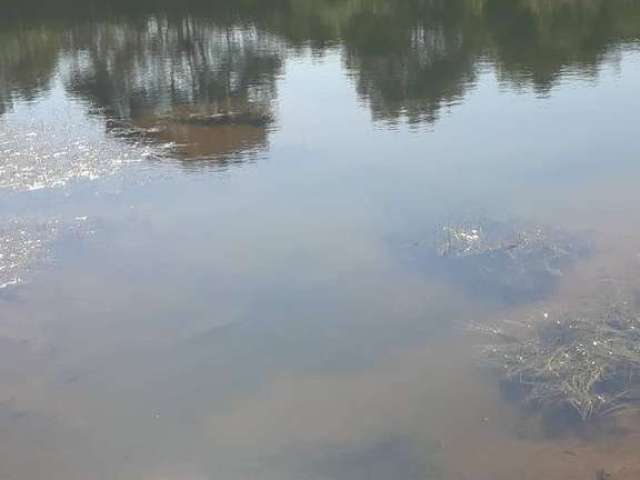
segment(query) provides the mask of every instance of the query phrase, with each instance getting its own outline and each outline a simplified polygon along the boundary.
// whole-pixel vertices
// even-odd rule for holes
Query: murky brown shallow
[[[87,5],[9,3],[0,25],[0,480],[37,480],[247,480],[398,480],[633,479],[640,477],[640,415],[633,409],[582,426],[559,417],[550,419],[503,396],[496,373],[482,367],[478,352],[487,339],[469,326],[488,326],[510,321],[539,322],[594,296],[612,282],[634,293],[640,286],[640,231],[636,111],[640,111],[640,3],[633,0],[387,1],[188,2],[178,7],[162,1],[126,5],[117,0]],[[530,290],[504,288],[504,281],[475,283],[461,270],[433,265],[428,238],[445,223],[475,216],[500,222],[518,221],[552,227],[591,247]]]

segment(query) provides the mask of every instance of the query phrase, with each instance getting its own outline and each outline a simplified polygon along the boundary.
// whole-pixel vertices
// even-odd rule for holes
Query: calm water
[[[639,479],[640,417],[632,413],[610,425],[551,433],[542,421],[501,396],[498,380],[477,366],[477,342],[464,326],[506,319],[534,319],[592,293],[603,276],[633,282],[640,272],[640,122],[640,1],[630,0],[302,0],[60,2],[8,1],[0,6],[0,480],[416,480],[592,479],[601,468],[621,479]],[[444,221],[472,217],[550,225],[590,242],[589,254],[525,292],[472,281],[465,272],[431,262],[428,240]]]

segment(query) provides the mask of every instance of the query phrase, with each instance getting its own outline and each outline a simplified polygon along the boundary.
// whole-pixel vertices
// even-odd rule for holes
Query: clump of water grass
[[[450,222],[433,232],[424,262],[432,272],[443,275],[474,295],[508,304],[542,300],[552,294],[560,278],[580,259],[588,255],[591,251],[589,236],[582,233],[571,233],[560,229],[513,220],[497,221],[479,218],[471,221]]]
[[[518,392],[521,399],[527,404],[535,408],[550,410],[568,407],[576,412],[583,421],[599,416],[604,416],[640,404],[640,318],[633,302],[623,301],[603,304],[567,313],[555,319],[549,318],[535,328],[524,329],[529,332],[518,335],[507,335],[500,330],[492,331],[500,336],[500,341],[483,349],[483,357],[500,370],[506,385]]]

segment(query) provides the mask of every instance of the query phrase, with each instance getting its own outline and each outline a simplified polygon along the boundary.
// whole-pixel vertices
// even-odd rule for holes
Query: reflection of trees
[[[441,106],[458,101],[473,83],[478,65],[485,59],[493,60],[503,81],[519,87],[530,85],[541,91],[549,89],[566,69],[578,70],[582,75],[594,75],[608,52],[624,41],[636,38],[640,30],[640,3],[621,0],[413,0],[398,2],[377,0],[378,8],[361,11],[343,26],[342,35],[346,51],[346,64],[356,79],[359,94],[368,100],[375,118],[391,120],[403,117],[411,122],[435,120]]]
[[[492,36],[491,47],[502,79],[518,85],[532,84],[538,90],[550,90],[566,68],[579,70],[582,75],[595,75],[606,54],[622,42],[635,39],[640,31],[640,3],[620,0],[485,0],[485,23]]]
[[[450,0],[446,2],[411,2],[355,16],[345,32],[346,64],[357,79],[358,93],[369,100],[374,116],[381,119],[394,119],[404,115],[410,122],[433,121],[436,117],[441,105],[454,102],[464,94],[475,77],[475,62],[482,46],[483,35],[477,24],[473,9],[468,11],[460,1]]]
[[[178,144],[183,155],[189,158],[209,157],[266,144],[266,128],[247,125],[195,125],[189,120],[196,116],[206,117],[224,112],[239,112],[264,118],[271,117],[271,106],[276,94],[276,79],[282,65],[279,40],[250,26],[239,28],[218,25],[208,20],[191,17],[177,18],[154,16],[138,23],[114,23],[86,24],[72,29],[68,40],[73,62],[67,83],[69,90],[91,101],[92,105],[107,113],[110,117],[131,122],[131,126],[153,132],[146,137]]]
[[[272,104],[276,94],[276,80],[282,66],[282,46],[278,38],[255,27],[255,22],[245,20],[253,9],[252,2],[203,2],[215,7],[203,12],[194,1],[188,8],[159,0],[88,2],[58,1],[55,8],[40,0],[8,1],[5,19],[0,19],[0,38],[5,35],[11,41],[0,43],[0,114],[10,107],[12,98],[34,96],[51,82],[56,66],[61,65],[60,75],[70,94],[87,102],[93,110],[105,115],[129,135],[136,131],[148,140],[176,144],[177,151],[187,158],[211,157],[264,147],[267,140],[267,119],[273,119]],[[193,121],[193,117],[205,119],[223,112],[227,114],[227,124],[204,125]],[[13,25],[24,25],[28,35]],[[200,13],[190,14],[191,7]]]
[[[84,25],[71,31],[69,43],[74,62],[68,84],[72,91],[81,94],[119,118],[135,118],[152,114],[169,113],[177,106],[192,105],[206,111],[227,109],[233,104],[247,103],[267,109],[275,95],[275,80],[282,64],[277,40],[251,27],[241,28],[218,26],[206,20],[200,20],[190,17],[174,20],[163,17],[153,17],[139,24],[106,23]]]
[[[179,6],[172,0],[85,2],[66,9],[64,0],[59,1],[56,12],[72,26],[66,29],[42,27],[0,33],[0,110],[15,96],[27,97],[47,86],[63,46],[67,88],[103,110],[110,116],[142,125],[175,114],[208,114],[223,111],[256,111],[271,115],[271,106],[276,94],[275,85],[287,47],[310,47],[317,53],[340,46],[345,65],[356,84],[358,94],[369,102],[375,118],[390,120],[405,118],[412,122],[433,121],[442,106],[459,101],[474,82],[480,62],[495,63],[499,77],[505,84],[549,90],[566,70],[577,70],[583,75],[595,75],[607,54],[622,42],[637,37],[640,30],[640,2],[629,0],[186,0]],[[12,0],[22,21],[39,11],[27,5],[45,0]],[[182,138],[204,138],[201,130],[186,133],[182,122],[173,129]],[[56,15],[50,7],[47,15]]]
[[[12,105],[14,98],[31,100],[39,93],[48,89],[57,64],[60,39],[58,34],[49,30],[33,28],[29,29],[13,28],[0,31],[0,115]]]
[[[288,0],[245,0],[241,2],[245,12],[252,11],[252,6],[270,4],[268,10],[252,17],[262,28],[278,35],[294,46],[308,45],[320,52],[329,47],[342,44],[346,66],[356,82],[358,93],[369,102],[375,118],[391,120],[405,118],[413,122],[435,120],[441,106],[459,101],[473,83],[480,63],[487,60],[495,62],[501,81],[520,87],[532,86],[540,91],[551,88],[566,69],[577,70],[583,75],[594,75],[608,53],[623,41],[637,38],[640,28],[640,3],[627,0]]]

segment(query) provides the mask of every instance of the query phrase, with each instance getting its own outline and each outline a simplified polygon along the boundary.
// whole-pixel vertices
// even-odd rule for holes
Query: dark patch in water
[[[437,227],[435,233],[428,234],[426,240],[413,246],[407,260],[416,268],[435,278],[440,278],[463,289],[465,293],[485,301],[511,305],[542,300],[554,292],[563,273],[591,251],[590,241],[584,236],[571,234],[560,229],[535,226],[517,222],[474,221]]]
[[[329,449],[322,453],[317,466],[313,469],[320,478],[333,479],[366,480],[421,480],[428,479],[432,480],[441,476],[435,461],[432,465],[429,452],[421,452],[410,438],[402,437],[393,437],[376,441],[369,444],[357,447]]]

